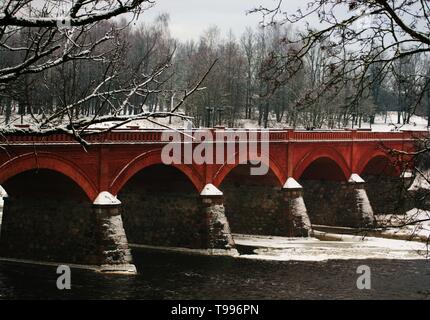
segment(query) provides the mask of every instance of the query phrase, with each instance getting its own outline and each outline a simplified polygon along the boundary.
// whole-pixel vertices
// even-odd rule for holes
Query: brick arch
[[[113,195],[117,195],[120,191],[131,178],[136,174],[142,170],[150,166],[159,164],[163,164],[161,157],[161,149],[156,149],[144,153],[136,157],[123,167],[115,177],[112,182],[110,186],[110,191]],[[201,176],[193,166],[185,165],[172,164],[171,166],[175,167],[183,173],[192,183],[198,192],[202,190],[204,186],[203,180]]]
[[[295,165],[293,173],[293,177],[297,180],[299,180],[307,168],[315,161],[322,158],[327,158],[331,160],[336,163],[339,168],[342,172],[346,180],[350,177],[351,171],[344,157],[336,149],[329,147],[324,147],[320,148],[317,148],[309,152]]]
[[[38,152],[37,155],[34,153],[29,153],[21,155],[10,160],[0,166],[0,184],[2,184],[12,177],[29,170],[46,169],[60,173],[66,176],[75,182],[84,192],[92,202],[97,197],[98,193],[97,188],[94,184],[80,168],[76,164],[69,160],[61,157],[52,153],[44,152]]]
[[[220,186],[223,181],[231,171],[237,167],[238,165],[245,164],[250,161],[256,160],[260,160],[256,155],[251,154],[249,158],[246,162],[239,163],[239,152],[236,152],[234,156],[235,162],[234,164],[225,164],[219,168],[219,169],[215,174],[213,180],[213,184],[218,187]],[[277,178],[281,187],[287,179],[286,175],[279,165],[269,155],[269,162],[263,162],[272,172]]]
[[[371,151],[361,157],[360,161],[359,161],[357,166],[357,170],[356,170],[358,174],[362,175],[367,166],[371,161],[376,159],[379,158],[384,158],[390,163],[391,163],[393,159],[389,157],[389,155],[385,152],[381,150],[376,150],[378,151]],[[394,166],[392,166],[395,171],[396,175],[400,176],[401,175],[401,171],[399,167],[392,165]]]

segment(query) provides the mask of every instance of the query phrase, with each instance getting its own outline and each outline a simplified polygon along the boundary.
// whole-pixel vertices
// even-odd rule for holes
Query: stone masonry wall
[[[375,214],[403,214],[415,207],[414,206],[413,195],[407,192],[407,188],[408,186],[404,180],[400,178],[383,176],[364,176],[363,178],[366,182],[365,187],[370,201]]]
[[[299,182],[303,187],[304,195],[304,199],[308,212],[309,217],[312,224],[351,227],[361,227],[363,223],[357,202],[357,193],[353,186],[346,183],[347,182],[331,181],[308,180],[304,180]]]
[[[22,174],[3,185],[10,196],[5,201],[0,243],[0,255],[8,257],[37,260],[75,263],[84,264],[97,264],[97,247],[95,229],[95,217],[92,209],[92,205],[83,192],[72,181],[64,176],[41,171],[37,174],[30,172]]]
[[[288,223],[284,208],[283,197],[280,187],[263,185],[254,185],[227,183],[222,185],[222,190],[224,194],[225,213],[229,222],[232,233],[236,233],[260,235],[287,236],[291,228]]]
[[[130,180],[117,197],[122,203],[122,214],[124,227],[129,243],[162,246],[197,248],[206,248],[206,220],[199,193],[183,174],[174,168],[159,166],[142,171]]]

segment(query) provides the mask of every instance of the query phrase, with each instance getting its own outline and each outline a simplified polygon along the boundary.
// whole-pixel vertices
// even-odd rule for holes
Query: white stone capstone
[[[0,185],[0,197],[3,198],[7,198],[8,196],[8,195],[5,189]]]
[[[348,183],[365,183],[365,181],[357,174],[353,173],[349,179]]]
[[[201,193],[199,194],[202,196],[222,196],[223,194],[223,192],[222,192],[212,184],[207,184],[203,189]]]
[[[406,171],[402,173],[402,178],[412,178],[413,176],[413,172],[411,171]]]
[[[102,206],[107,205],[120,205],[121,203],[117,198],[110,193],[106,191],[104,191],[100,193],[94,201],[93,204],[96,205]]]
[[[293,178],[291,177],[289,178],[288,178],[283,187],[283,189],[300,189],[304,188]]]

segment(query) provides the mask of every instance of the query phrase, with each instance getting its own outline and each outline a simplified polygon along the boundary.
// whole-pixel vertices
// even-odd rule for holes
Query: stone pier
[[[107,192],[101,192],[93,204],[96,217],[97,238],[98,250],[100,260],[99,264],[102,272],[113,273],[136,273],[136,267],[134,266],[132,256],[124,229],[120,211],[121,203],[116,197]]]
[[[207,235],[207,247],[212,254],[237,254],[227,218],[225,214],[225,210],[223,202],[223,193],[212,184],[207,184],[200,194],[206,219]]]
[[[4,199],[8,197],[8,195],[4,188],[0,185],[0,239],[1,237],[1,233],[3,217]]]
[[[351,203],[348,207],[348,213],[351,226],[356,227],[372,227],[375,225],[375,221],[372,207],[371,205],[365,189],[365,181],[357,174],[353,173],[348,181],[348,191],[347,189],[348,196],[347,203]]]
[[[285,203],[285,214],[287,218],[288,222],[287,224],[290,228],[289,232],[289,236],[296,237],[309,237],[311,232],[311,224],[303,197],[303,188],[297,181],[290,177],[287,180],[282,189],[283,195],[283,199]]]

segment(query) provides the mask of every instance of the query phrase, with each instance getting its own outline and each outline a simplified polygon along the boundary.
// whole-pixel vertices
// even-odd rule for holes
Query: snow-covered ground
[[[374,124],[370,126],[370,123],[362,123],[361,129],[370,129],[376,132],[384,132],[404,130],[409,131],[427,131],[427,118],[416,116],[412,116],[409,124],[397,124],[397,112],[391,111],[386,114],[380,114],[376,115]],[[171,119],[167,118],[161,118],[153,119],[161,125],[145,120],[140,120],[132,121],[120,128],[124,129],[130,128],[135,129],[161,129],[167,127],[178,128],[176,129],[188,128],[193,125],[188,122],[178,117],[172,117]],[[259,127],[257,120],[241,119],[236,121],[236,128],[254,129]],[[268,123],[268,128],[281,129],[289,127],[287,123],[283,122],[279,123],[272,116]],[[111,127],[114,123],[109,122],[108,122],[92,126],[91,128],[104,129]],[[18,115],[12,115],[10,122],[13,125],[21,123],[21,117]],[[26,115],[23,119],[23,124],[33,124],[34,120],[30,116]],[[0,126],[4,126],[4,116],[0,116]],[[347,128],[351,128],[352,126],[348,124]],[[299,127],[298,126],[297,130],[304,129]]]
[[[388,112],[386,119],[384,114],[380,114],[376,115],[375,119],[375,123],[371,126],[373,131],[382,132],[399,130],[416,131],[427,131],[427,125],[428,123],[426,118],[418,116],[412,116],[409,124],[401,125],[403,124],[397,124],[397,112]],[[370,124],[367,123],[362,126],[362,128],[370,128]]]
[[[429,257],[427,244],[420,242],[388,239],[371,237],[364,237],[348,235],[333,235],[316,232],[315,237],[307,239],[295,239],[279,237],[264,236],[234,235],[234,239],[237,245],[241,246],[254,247],[254,254],[245,254],[240,256],[240,258],[284,261],[312,261],[362,259],[398,259],[402,260],[421,259],[426,259]],[[319,240],[327,238],[328,235],[337,241]]]
[[[405,216],[397,215],[380,215],[376,216],[379,226],[388,226],[388,228],[381,231],[381,236],[386,237],[409,240],[415,240],[425,242],[430,240],[430,212],[418,209],[415,208],[407,212]],[[418,223],[417,221],[423,221]],[[400,226],[402,227],[395,227]]]
[[[409,124],[397,124],[397,111],[391,111],[386,114],[377,114],[375,117],[375,123],[371,125],[368,123],[363,122],[360,129],[370,129],[376,132],[386,132],[403,130],[406,131],[427,131],[427,119],[423,117],[417,116],[412,116]],[[249,129],[258,128],[258,120],[238,120],[238,127]],[[272,119],[268,123],[269,128],[274,128],[280,129],[284,128],[289,126],[284,123],[279,123]],[[352,128],[352,124],[348,124],[347,128]],[[355,125],[354,128],[358,128]]]
[[[418,191],[423,189],[428,190],[430,191],[430,170],[426,170],[421,173],[422,174],[417,173],[415,178],[408,190],[411,191]]]
[[[177,117],[172,117],[170,125],[170,118],[158,118],[153,120],[161,124],[162,125],[158,125],[152,122],[145,120],[140,120],[132,121],[121,127],[121,129],[133,128],[137,127],[141,129],[161,129],[166,126],[176,128],[184,128],[184,126],[188,126],[187,122],[181,118]],[[22,121],[20,115],[12,115],[9,121],[10,126],[25,124],[26,125],[33,125],[37,123],[31,116],[27,115],[24,116]],[[116,123],[113,122],[106,122],[92,126],[89,128],[96,129],[107,129],[111,127]],[[5,117],[0,115],[0,127],[5,126]],[[67,124],[67,122],[64,123]]]

